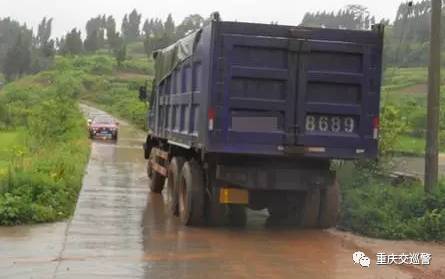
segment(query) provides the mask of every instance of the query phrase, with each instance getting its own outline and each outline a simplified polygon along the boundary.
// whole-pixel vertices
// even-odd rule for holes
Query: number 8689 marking
[[[327,116],[318,116],[308,115],[306,118],[306,132],[323,132],[346,133],[352,133],[356,130],[354,118],[350,117],[343,117],[335,116],[331,117]]]

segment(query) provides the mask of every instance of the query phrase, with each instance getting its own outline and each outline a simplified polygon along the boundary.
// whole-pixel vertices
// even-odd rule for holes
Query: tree
[[[106,29],[106,34],[108,43],[111,49],[113,48],[113,44],[115,43],[117,35],[116,28],[116,23],[115,19],[111,16],[109,16],[106,21],[105,27]]]
[[[5,70],[1,68],[5,65],[5,61],[7,54],[10,50],[16,43],[19,35],[24,27],[20,25],[20,23],[9,18],[0,19],[0,70]]]
[[[3,66],[5,77],[9,80],[19,77],[26,73],[30,70],[31,62],[32,33],[33,32],[23,29],[18,35],[17,39],[13,47],[8,50],[4,66]]]
[[[336,12],[338,13],[331,12],[329,13],[324,11],[315,13],[306,13],[301,24],[305,26],[318,27],[323,26],[327,28],[353,29],[356,30],[365,30],[370,28],[372,24],[372,18],[367,8],[363,6],[359,5],[349,5],[342,9]]]
[[[79,31],[75,28],[70,31],[70,32],[66,34],[65,38],[60,39],[59,51],[63,54],[67,54],[76,55],[82,53],[83,49],[83,44],[81,36],[81,31]]]
[[[140,36],[141,14],[138,13],[136,9],[134,9],[129,15],[125,15],[122,24],[122,32],[125,42],[133,42],[138,40]]]
[[[115,58],[119,68],[122,64],[126,59],[127,55],[127,49],[125,41],[124,41],[123,37],[118,34],[117,35],[115,43],[115,46],[113,50],[113,53]]]
[[[92,52],[96,51],[99,49],[104,48],[105,42],[105,31],[106,21],[105,16],[101,17],[102,16],[98,16],[98,17],[90,19],[87,23],[86,26],[87,37],[85,40],[84,47],[85,45],[85,50]]]
[[[185,18],[182,22],[176,29],[176,37],[179,38],[183,37],[186,35],[199,29],[204,25],[204,18],[198,14],[194,14]]]
[[[52,19],[48,19],[44,17],[38,27],[37,35],[34,39],[34,43],[32,51],[32,59],[31,72],[35,73],[49,68],[53,63],[56,50],[55,49],[55,40],[50,39],[52,30]]]
[[[164,24],[164,31],[167,35],[172,36],[175,34],[175,24],[174,22],[171,14],[169,14]]]
[[[38,27],[38,30],[36,38],[36,46],[39,47],[43,47],[49,43],[50,41],[51,34],[52,30],[52,23],[53,19],[52,18],[48,19],[44,17]]]
[[[149,37],[152,36],[153,32],[153,27],[154,23],[152,18],[150,21],[147,19],[146,19],[143,25],[143,27],[142,29],[145,37]]]

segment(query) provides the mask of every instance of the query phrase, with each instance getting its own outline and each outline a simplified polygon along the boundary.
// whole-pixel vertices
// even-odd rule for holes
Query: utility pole
[[[431,0],[431,9],[430,46],[429,66],[427,112],[427,131],[425,159],[425,193],[432,193],[438,185],[438,151],[439,139],[438,135],[439,125],[439,113],[440,107],[439,103],[440,99],[440,29],[442,0]]]

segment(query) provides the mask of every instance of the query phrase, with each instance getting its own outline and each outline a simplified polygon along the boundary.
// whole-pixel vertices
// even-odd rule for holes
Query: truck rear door
[[[298,57],[297,98],[297,136],[296,145],[319,147],[313,150],[335,154],[339,157],[349,157],[362,154],[375,155],[377,144],[377,136],[379,109],[381,52],[377,39],[373,45],[360,42],[354,42],[354,36],[351,41],[310,39],[301,41],[301,34],[297,31],[295,37],[290,39],[300,42],[301,48],[294,55]],[[343,31],[350,32],[349,36],[376,35],[375,32],[360,32]]]
[[[311,147],[319,153],[317,156],[347,158],[366,153],[370,157],[375,156],[377,147],[377,128],[378,122],[381,66],[381,41],[377,32],[357,32],[342,30],[332,30],[283,27],[288,29],[277,36],[272,36],[270,30],[264,35],[257,34],[245,32],[241,34],[223,33],[223,73],[224,94],[220,94],[224,110],[224,119],[228,119],[223,129],[225,142],[234,148],[239,147],[249,151],[252,145],[257,145],[257,150],[265,153],[266,146],[291,152],[301,149],[295,147]]]

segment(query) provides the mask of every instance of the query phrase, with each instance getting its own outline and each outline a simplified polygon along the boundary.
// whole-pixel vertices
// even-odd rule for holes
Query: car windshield
[[[93,123],[98,124],[112,124],[115,122],[110,118],[95,118],[93,122]]]

